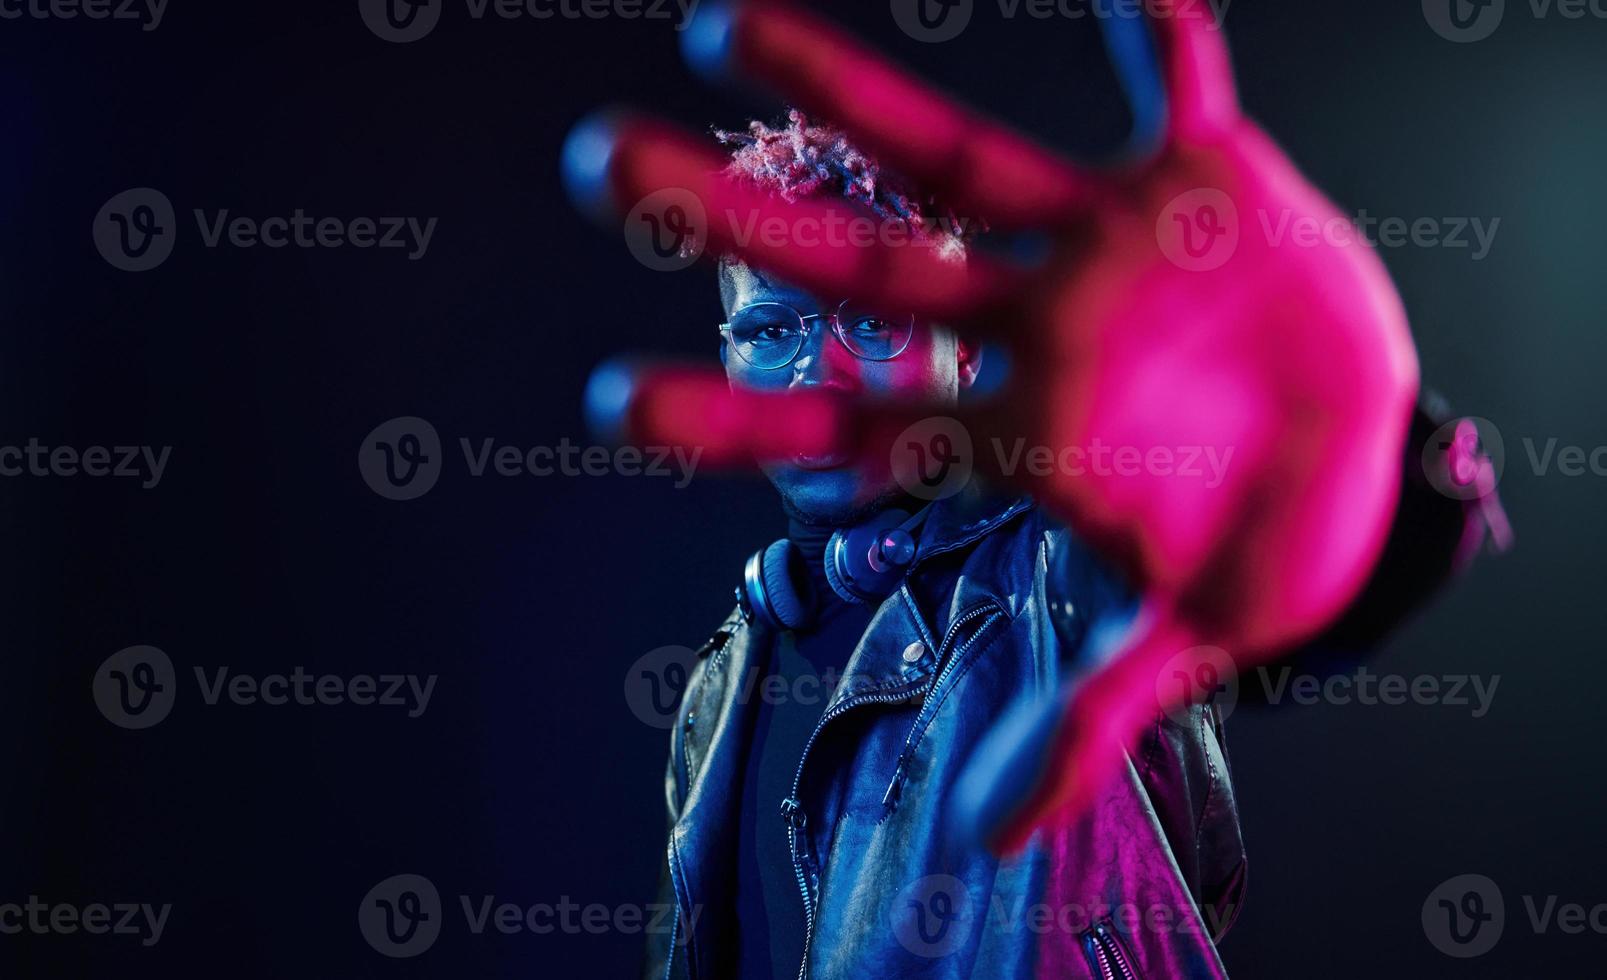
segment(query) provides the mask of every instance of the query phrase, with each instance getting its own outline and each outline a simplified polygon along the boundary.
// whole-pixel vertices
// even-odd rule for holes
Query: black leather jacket
[[[776,813],[773,833],[788,834],[806,910],[806,976],[1002,977],[1065,973],[1067,963],[1092,976],[1224,976],[1213,942],[1232,923],[1244,886],[1244,856],[1220,726],[1210,708],[1157,716],[1125,774],[1077,826],[1039,834],[1021,854],[998,860],[948,839],[945,804],[970,750],[1006,710],[1022,698],[1053,693],[1080,650],[1064,642],[1069,624],[1052,622],[1049,565],[1073,569],[1065,590],[1076,621],[1127,615],[1130,605],[1073,538],[1026,500],[959,503],[958,498],[933,506],[914,566],[902,587],[882,604],[844,670],[800,765],[792,814]],[[771,635],[734,611],[704,647],[683,699],[665,785],[671,825],[661,900],[679,908],[676,928],[654,939],[649,976],[727,977],[734,973],[735,834],[751,712],[739,681],[768,654]],[[913,642],[922,645],[918,660],[903,655]]]
[[[1159,713],[1093,810],[1073,825],[1038,831],[1024,851],[1001,861],[950,836],[950,795],[970,753],[1009,707],[1052,693],[1106,635],[1131,615],[1132,604],[1093,554],[1026,499],[991,501],[959,496],[934,505],[907,580],[878,608],[827,705],[796,773],[793,800],[775,815],[774,833],[788,835],[805,912],[806,954],[800,977],[1225,977],[1215,946],[1242,907],[1247,868],[1221,723],[1214,707]],[[744,617],[739,606],[702,648],[679,709],[665,782],[669,832],[659,900],[677,908],[673,929],[650,940],[647,977],[721,977],[735,974],[736,831],[753,710],[740,680],[765,663],[774,636]],[[1371,642],[1451,571],[1453,553],[1466,553],[1472,510],[1429,489],[1416,454],[1434,427],[1422,416],[1408,451],[1405,488],[1389,546],[1367,589],[1347,619],[1294,658],[1313,670]]]

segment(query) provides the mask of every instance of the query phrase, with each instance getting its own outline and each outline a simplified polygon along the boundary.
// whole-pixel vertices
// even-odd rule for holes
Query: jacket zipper
[[[906,738],[905,745],[898,758],[893,777],[883,797],[884,817],[895,808],[903,789],[918,741],[917,735],[922,726],[919,718]],[[980,617],[990,620],[1004,613],[990,602],[968,611],[950,625],[939,648],[939,657],[960,629],[970,621]],[[965,648],[955,651],[943,661],[938,674],[929,689],[928,697],[940,691],[944,681],[969,649],[987,627],[987,620],[968,640]]]
[[[806,926],[804,955],[799,972],[799,980],[804,980],[807,974],[807,966],[815,920],[814,904],[803,864],[804,853],[807,843],[800,832],[807,822],[807,816],[797,798],[805,761],[818,736],[828,722],[851,708],[870,703],[895,703],[907,700],[908,694],[878,693],[845,700],[825,714],[812,732],[801,755],[789,798],[783,801],[782,814],[788,825],[789,847],[805,910]]]
[[[807,822],[798,794],[804,767],[811,749],[826,724],[851,708],[870,703],[895,703],[908,700],[909,695],[883,692],[845,700],[827,712],[813,730],[800,757],[789,798],[782,802],[782,814],[788,825],[789,847],[805,910],[806,926],[804,952],[798,975],[799,980],[806,980],[808,964],[816,918],[814,903],[802,860],[807,844],[800,832]],[[997,608],[986,604],[968,612],[951,624],[939,646],[938,656],[940,660],[960,629],[967,622],[985,613],[998,613]],[[935,690],[949,669],[946,663],[929,690]]]
[[[1105,921],[1099,921],[1084,936],[1085,949],[1092,963],[1098,971],[1101,980],[1137,980],[1137,973],[1130,965],[1117,937]]]

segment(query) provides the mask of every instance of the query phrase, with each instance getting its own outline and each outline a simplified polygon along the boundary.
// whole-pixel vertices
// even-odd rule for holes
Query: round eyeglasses
[[[828,320],[834,337],[854,356],[868,361],[886,361],[895,358],[907,348],[913,334],[914,315],[888,316],[856,308],[851,301],[843,301],[833,313],[804,315],[789,305],[777,302],[759,302],[743,307],[732,314],[731,321],[718,327],[742,360],[760,370],[776,370],[791,364],[799,354],[815,321]]]

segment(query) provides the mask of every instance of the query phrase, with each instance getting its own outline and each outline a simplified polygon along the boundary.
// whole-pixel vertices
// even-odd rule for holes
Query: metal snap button
[[[913,664],[919,661],[924,655],[926,651],[925,645],[919,641],[911,642],[903,651],[902,656],[903,661],[908,664]]]

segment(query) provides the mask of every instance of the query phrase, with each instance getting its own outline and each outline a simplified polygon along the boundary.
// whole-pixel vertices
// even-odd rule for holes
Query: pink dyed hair
[[[964,259],[967,242],[986,227],[958,216],[952,210],[921,194],[905,179],[889,171],[851,143],[844,131],[811,121],[802,111],[791,109],[785,128],[773,128],[760,121],[752,121],[745,132],[715,130],[715,137],[733,150],[726,174],[791,201],[807,198],[842,197],[863,207],[880,219],[902,223],[916,241],[936,247],[945,258]]]

